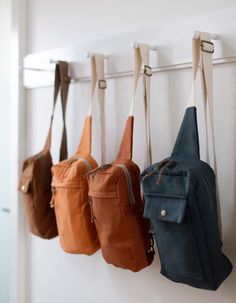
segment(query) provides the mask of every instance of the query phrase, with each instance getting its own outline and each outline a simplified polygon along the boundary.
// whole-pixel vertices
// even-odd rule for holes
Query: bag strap
[[[60,161],[64,160],[66,159],[68,155],[67,146],[67,142],[66,119],[66,110],[68,94],[70,79],[69,75],[68,74],[68,63],[64,61],[58,61],[55,68],[54,94],[53,103],[53,107],[51,117],[50,125],[43,151],[45,152],[50,151],[51,146],[52,128],[53,121],[54,117],[55,109],[58,97],[59,91],[61,91],[61,102],[62,108],[63,128],[61,141],[60,152]]]
[[[92,132],[92,117],[93,116],[89,115],[87,116],[86,116],[82,133],[79,145],[77,149],[76,154],[82,155],[86,155],[91,154],[91,150]]]
[[[134,55],[135,59],[134,68],[134,85],[133,98],[131,104],[129,116],[126,125],[117,157],[116,159],[132,159],[133,137],[134,106],[135,104],[137,88],[142,64],[144,65],[143,80],[143,98],[144,102],[145,124],[146,145],[145,162],[145,167],[150,165],[152,162],[151,145],[150,122],[150,77],[152,76],[151,69],[149,65],[149,54],[150,46],[147,44],[142,44],[140,43],[138,48],[134,48]]]
[[[219,184],[217,166],[215,146],[214,122],[213,97],[213,72],[212,55],[214,51],[214,46],[210,38],[210,34],[205,32],[200,32],[200,35],[198,39],[193,39],[193,60],[192,87],[190,99],[189,106],[196,106],[196,90],[195,85],[197,72],[200,65],[201,84],[203,96],[204,104],[204,114],[206,134],[206,148],[207,162],[210,162],[209,142],[208,133],[208,117],[209,117],[211,137],[212,143],[213,165],[213,169],[215,173],[216,179],[216,185],[217,207],[219,228],[222,236],[222,226],[220,205],[219,198]]]
[[[204,104],[204,115],[206,127],[206,146],[207,162],[210,162],[209,144],[208,131],[208,120],[207,118],[209,114],[211,136],[212,140],[213,154],[213,169],[216,170],[216,162],[215,143],[214,128],[213,105],[213,74],[212,55],[214,51],[214,46],[210,39],[210,33],[201,32],[198,39],[193,39],[193,60],[192,87],[190,99],[189,106],[196,106],[196,90],[195,85],[198,68],[200,65],[201,84],[203,96]]]
[[[101,165],[103,165],[105,160],[105,149],[106,151],[105,142],[105,90],[107,86],[104,74],[105,74],[104,69],[104,55],[95,53],[91,58],[91,97],[90,101],[87,115],[83,132],[84,135],[82,135],[80,144],[77,152],[80,152],[85,149],[87,153],[91,153],[91,130],[92,122],[92,113],[93,101],[95,92],[97,86],[97,95],[99,104],[100,112],[100,126],[101,132],[100,136],[101,158]],[[85,138],[84,130],[89,137]]]

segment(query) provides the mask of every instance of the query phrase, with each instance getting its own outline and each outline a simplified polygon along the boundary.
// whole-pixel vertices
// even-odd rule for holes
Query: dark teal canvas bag
[[[200,38],[193,41],[193,86],[190,105],[186,110],[173,151],[170,157],[145,169],[141,175],[141,182],[144,195],[145,204],[144,217],[149,218],[153,227],[161,263],[161,273],[172,281],[183,283],[199,288],[211,290],[216,290],[222,282],[230,273],[232,269],[231,263],[222,252],[222,243],[220,233],[220,210],[217,211],[218,192],[217,181],[214,171],[207,163],[200,160],[197,115],[195,104],[195,81],[198,68],[200,62],[204,98],[206,107],[208,106],[212,128],[212,54],[214,47],[207,33],[201,33]],[[214,168],[216,173],[216,162],[214,156]],[[212,132],[212,142],[214,147],[214,136]]]

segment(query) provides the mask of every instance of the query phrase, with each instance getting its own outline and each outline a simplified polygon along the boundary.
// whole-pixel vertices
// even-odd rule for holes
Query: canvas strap
[[[152,162],[151,145],[150,122],[150,77],[152,76],[151,69],[149,65],[149,53],[150,47],[146,44],[139,44],[139,47],[134,50],[135,61],[134,66],[134,86],[133,97],[130,110],[129,117],[133,117],[134,113],[134,108],[138,83],[139,78],[142,65],[144,65],[143,82],[143,98],[144,102],[145,124],[146,145],[145,160],[145,167],[149,166]],[[124,134],[125,140],[124,144],[121,144],[119,155],[126,158],[132,158],[132,154],[133,134],[131,135]],[[127,132],[133,131],[133,122],[133,118],[129,118],[127,124]],[[127,138],[132,141],[127,145]],[[125,152],[121,151],[122,147]]]
[[[95,93],[96,87],[97,89],[97,95],[99,104],[100,112],[100,126],[101,130],[100,137],[101,159],[101,165],[103,165],[105,160],[105,152],[106,148],[105,143],[105,96],[106,82],[104,74],[104,56],[103,54],[99,54],[95,53],[91,58],[91,96],[87,117],[92,116],[92,111],[93,101]],[[91,145],[91,138],[90,140],[90,145]],[[91,146],[90,146],[90,150],[91,150]],[[90,133],[91,135],[91,130]]]
[[[206,127],[206,148],[207,162],[210,163],[209,141],[208,132],[209,124],[210,124],[210,128],[212,144],[213,166],[216,178],[216,190],[217,202],[218,220],[220,231],[222,232],[221,212],[220,208],[219,195],[219,187],[217,167],[215,147],[214,121],[213,98],[213,72],[212,55],[214,51],[214,46],[211,41],[209,33],[201,32],[198,39],[193,39],[193,54],[192,83],[192,87],[190,99],[189,106],[196,106],[196,90],[195,85],[197,72],[200,66],[201,80],[201,85],[203,94],[204,106],[204,115]],[[209,123],[208,124],[208,118],[209,116]]]
[[[50,125],[44,148],[43,150],[46,152],[50,150],[51,146],[52,128],[53,121],[54,117],[55,109],[58,98],[59,90],[61,94],[62,115],[63,123],[62,137],[61,139],[60,154],[60,161],[61,161],[67,158],[68,154],[67,147],[67,142],[66,119],[66,110],[68,94],[69,86],[70,82],[70,78],[68,74],[68,63],[64,61],[58,61],[55,68],[54,94],[53,103],[53,107],[51,117]]]

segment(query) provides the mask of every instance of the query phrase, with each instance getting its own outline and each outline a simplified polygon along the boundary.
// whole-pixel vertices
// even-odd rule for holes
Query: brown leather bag
[[[85,254],[90,255],[96,252],[100,247],[100,245],[95,226],[91,222],[90,209],[88,195],[88,185],[86,175],[90,170],[97,167],[97,163],[91,156],[91,136],[92,124],[91,107],[96,85],[98,83],[98,98],[100,105],[101,116],[103,120],[104,100],[104,90],[105,86],[104,73],[104,57],[100,54],[96,54],[91,58],[92,76],[91,84],[92,88],[92,95],[89,107],[89,114],[86,118],[81,140],[77,152],[71,158],[52,167],[52,171],[53,177],[52,182],[53,194],[51,203],[51,207],[55,207],[55,211],[60,241],[63,250],[69,253]]]
[[[92,171],[88,174],[89,194],[91,209],[91,218],[97,229],[103,256],[107,263],[136,272],[151,264],[154,258],[153,241],[151,235],[149,235],[149,226],[147,220],[143,218],[143,203],[141,198],[139,177],[140,171],[138,167],[132,160],[133,128],[134,117],[129,115],[118,154],[115,160],[111,164],[102,166]],[[135,87],[135,92],[142,61],[141,58],[140,50],[136,50]]]
[[[53,108],[50,125],[45,145],[42,151],[35,155],[25,160],[23,164],[21,179],[18,190],[23,193],[23,199],[26,217],[29,227],[31,233],[42,238],[49,239],[56,237],[58,234],[55,216],[54,209],[50,208],[50,202],[52,194],[51,191],[51,173],[52,159],[50,151],[51,144],[52,126],[55,108],[59,91],[61,91],[61,98],[63,122],[63,130],[60,151],[60,159],[62,160],[67,158],[67,139],[65,119],[67,100],[70,79],[68,75],[68,63],[60,60],[56,65],[55,73],[54,94],[54,99]]]

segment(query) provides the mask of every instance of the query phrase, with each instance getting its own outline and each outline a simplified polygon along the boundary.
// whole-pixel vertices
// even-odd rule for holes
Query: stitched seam
[[[134,254],[132,247],[132,243],[130,235],[127,228],[126,221],[123,215],[121,208],[121,204],[119,202],[119,207],[121,215],[122,218],[124,223],[127,236],[129,243],[130,250],[133,261],[136,269],[137,269],[137,264]],[[118,194],[119,200],[120,202],[120,194],[118,189]],[[117,186],[118,188],[118,183]]]

